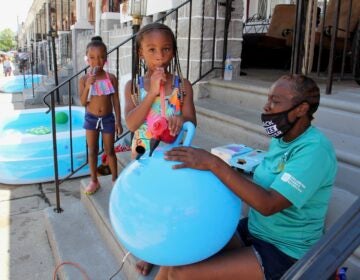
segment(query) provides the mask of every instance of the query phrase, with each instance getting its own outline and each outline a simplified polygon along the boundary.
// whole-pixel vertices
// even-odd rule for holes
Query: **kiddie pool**
[[[41,182],[54,181],[54,175],[53,149],[51,127],[51,113],[46,114],[46,109],[29,109],[25,110],[16,110],[0,114],[0,183],[9,184],[25,184]],[[82,127],[84,115],[84,107],[72,106],[73,165],[74,169],[80,166],[86,162],[86,144],[85,131]],[[69,119],[63,124],[56,124],[57,136],[57,146],[59,177],[62,178],[69,174],[71,170],[70,149]],[[89,174],[88,164],[72,176],[76,177]],[[55,113],[63,112],[69,116],[68,111],[68,107],[57,107]]]
[[[40,83],[41,79],[45,75],[34,74],[33,76],[31,75],[20,75],[5,77],[0,79],[0,92],[9,93],[14,93],[21,92],[26,88],[31,88],[33,83],[36,85]]]

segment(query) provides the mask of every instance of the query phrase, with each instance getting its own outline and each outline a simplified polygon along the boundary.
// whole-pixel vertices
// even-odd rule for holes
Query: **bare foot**
[[[151,271],[153,267],[153,264],[143,261],[138,261],[136,264],[136,268],[139,273],[145,276],[149,274]]]

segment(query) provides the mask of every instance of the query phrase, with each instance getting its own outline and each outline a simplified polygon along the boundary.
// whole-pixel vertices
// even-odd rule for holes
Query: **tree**
[[[0,50],[7,52],[15,47],[15,35],[13,31],[10,29],[8,28],[1,31],[0,32]]]

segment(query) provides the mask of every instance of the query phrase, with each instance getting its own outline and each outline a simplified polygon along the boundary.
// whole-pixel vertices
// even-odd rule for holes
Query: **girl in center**
[[[153,129],[153,124],[161,116],[165,116],[169,130],[169,134],[174,137],[180,132],[182,125],[185,121],[190,121],[196,125],[196,120],[192,87],[188,80],[183,79],[180,68],[175,36],[169,27],[160,23],[151,23],[143,27],[137,34],[135,43],[136,47],[136,54],[132,80],[128,81],[125,88],[125,118],[128,129],[134,133],[132,144],[132,151],[133,159],[136,155],[136,146],[142,146],[147,152],[150,148],[150,140],[155,137],[155,132]],[[162,104],[161,95],[164,95],[165,102]]]
[[[184,122],[189,120],[196,126],[196,119],[192,87],[188,80],[183,79],[180,67],[175,36],[169,27],[160,23],[151,23],[141,28],[137,35],[135,40],[136,52],[135,63],[132,76],[132,80],[128,81],[125,88],[125,118],[127,126],[134,134],[132,142],[132,156],[134,159],[137,154],[136,149],[139,146],[144,147],[146,152],[150,150],[150,140],[155,137],[155,133],[153,129],[153,122],[161,116],[165,116],[169,130],[170,137],[175,137],[180,131]],[[152,265],[141,261],[137,263],[137,268],[141,274],[145,275],[149,273]],[[163,97],[166,102],[161,102]]]

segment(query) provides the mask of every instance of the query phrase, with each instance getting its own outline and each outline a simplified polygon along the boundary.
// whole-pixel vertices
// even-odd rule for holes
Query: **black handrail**
[[[54,180],[56,189],[56,208],[53,210],[59,213],[63,211],[60,206],[60,196],[59,185],[71,177],[88,163],[88,151],[86,151],[86,162],[81,166],[74,169],[73,156],[72,129],[71,123],[72,119],[71,108],[72,104],[72,91],[71,84],[81,73],[86,73],[90,66],[86,66],[75,74],[74,74],[56,86],[43,97],[43,101],[48,107],[47,113],[51,112],[53,145],[54,163],[54,171],[55,176]],[[68,92],[69,108],[68,106],[70,121],[70,143],[71,171],[67,176],[60,180],[58,172],[57,142],[56,135],[55,108],[54,93],[58,92],[64,85],[68,85]],[[178,13],[179,9],[189,4],[189,20],[188,39],[187,62],[187,72],[186,77],[189,78],[190,64],[190,52],[191,30],[191,26],[192,0],[189,0],[184,2],[177,7],[167,12],[155,22],[164,22],[167,17],[175,13],[176,19],[176,26],[175,35],[177,39],[178,27]],[[216,12],[218,1],[216,0],[214,25],[213,26],[213,39],[214,37],[212,48],[211,67],[203,74],[200,66],[199,77],[190,83],[194,84],[205,77],[214,70],[223,68],[215,67],[215,47],[216,25]],[[116,51],[116,77],[119,78],[119,48],[131,41],[135,38],[136,34],[134,34],[107,52],[110,54]],[[201,41],[203,43],[204,29],[204,21],[202,18]],[[130,133],[130,131],[126,131],[115,141],[117,141]],[[200,50],[200,60],[202,63],[202,50]],[[231,5],[231,1],[226,0],[226,3]],[[231,13],[231,9],[226,8],[226,11]],[[50,95],[50,105],[47,101]],[[207,4],[203,0],[203,7]],[[204,18],[204,7],[203,9],[202,17]],[[103,151],[102,149],[99,153],[100,155]]]
[[[325,234],[310,250],[285,273],[281,279],[286,280],[328,279],[330,278],[336,270],[354,251],[360,244],[360,234],[359,230],[360,226],[360,199],[359,197]]]

